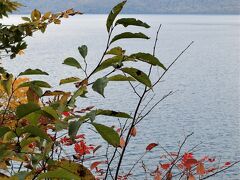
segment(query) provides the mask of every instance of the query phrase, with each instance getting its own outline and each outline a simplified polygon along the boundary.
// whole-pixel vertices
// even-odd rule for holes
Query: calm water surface
[[[193,136],[187,141],[186,150],[202,142],[197,151],[197,156],[209,155],[215,156],[223,162],[240,159],[240,16],[196,16],[156,15],[133,15],[149,23],[153,28],[144,31],[147,35],[154,37],[159,24],[163,24],[157,49],[157,55],[164,64],[168,65],[192,40],[196,43],[188,50],[167,74],[159,86],[155,88],[155,102],[170,91],[177,92],[163,102],[137,127],[138,135],[129,146],[126,159],[123,164],[125,168],[131,167],[132,163],[143,153],[146,145],[152,142],[159,143],[170,151],[177,151],[178,141],[183,139],[185,135],[194,132]],[[89,55],[87,60],[92,68],[95,65],[104,49],[107,35],[105,28],[106,15],[84,15],[64,21],[61,26],[51,26],[44,35],[39,33],[32,38],[27,39],[29,47],[24,56],[18,58],[13,61],[3,61],[4,66],[10,71],[16,74],[27,68],[39,68],[47,71],[50,75],[47,79],[58,89],[57,79],[73,76],[81,76],[82,74],[72,68],[61,65],[62,61],[67,57],[71,56],[81,59],[76,48],[83,44],[87,44],[89,48]],[[137,99],[131,91],[128,85],[123,83],[112,83],[106,89],[106,100],[95,94],[86,101],[78,103],[80,107],[95,105],[99,108],[113,108],[124,111],[132,112],[136,105]],[[130,41],[120,41],[119,45],[124,46],[128,53],[143,51],[152,52],[153,38],[149,41],[142,40]],[[162,152],[161,148],[157,148],[143,160],[149,167],[154,169]],[[210,179],[228,179],[235,180],[240,179],[239,166],[236,166],[229,171]],[[93,138],[89,138],[90,143],[98,144],[102,142],[99,137],[85,127],[80,131],[91,133]],[[97,122],[104,122],[110,125],[118,125],[115,120],[98,118]],[[13,16],[6,22],[15,23],[19,16]],[[133,31],[140,31],[140,28],[129,28]],[[139,170],[139,178],[143,177],[142,170]],[[70,86],[63,86],[64,89],[74,89]],[[155,79],[161,72],[155,72]],[[117,31],[123,31],[120,27]],[[142,66],[143,71],[147,67]]]

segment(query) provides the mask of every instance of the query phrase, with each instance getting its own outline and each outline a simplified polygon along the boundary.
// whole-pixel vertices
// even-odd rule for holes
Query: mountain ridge
[[[137,14],[240,14],[240,0],[128,0],[127,4],[122,13]],[[29,13],[35,8],[40,10],[43,12],[50,11],[57,12],[65,10],[69,8],[73,8],[87,14],[107,14],[115,4],[121,1],[119,0],[65,0],[19,0],[17,1],[25,5],[18,10],[17,13]]]

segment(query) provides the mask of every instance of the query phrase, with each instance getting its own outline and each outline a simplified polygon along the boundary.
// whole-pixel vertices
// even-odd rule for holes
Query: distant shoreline
[[[233,15],[240,16],[240,13],[122,13],[122,15],[198,15],[205,16],[203,15],[209,16],[213,15],[214,16],[229,15]],[[82,15],[109,15],[106,13],[85,13]],[[27,12],[23,13],[14,13],[11,15],[28,15],[31,13],[26,13]]]

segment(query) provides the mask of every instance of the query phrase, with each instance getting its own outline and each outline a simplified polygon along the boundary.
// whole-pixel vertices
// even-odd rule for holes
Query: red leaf
[[[226,161],[225,166],[227,166],[231,165],[231,162],[227,162]]]
[[[150,151],[155,147],[159,145],[155,143],[151,143],[146,147],[146,151]]]
[[[63,115],[67,117],[71,115],[70,114],[69,112],[62,112]]]
[[[167,170],[170,166],[172,164],[168,163],[164,163],[166,164],[161,164],[161,168],[165,170]]]
[[[205,171],[207,172],[205,173],[210,173],[215,171],[216,169],[217,171],[217,168],[211,167]]]
[[[198,163],[199,162],[195,159],[187,159],[185,163],[184,164],[185,167],[189,169],[194,165]]]
[[[215,158],[209,158],[208,161],[210,162],[214,162],[215,160]]]

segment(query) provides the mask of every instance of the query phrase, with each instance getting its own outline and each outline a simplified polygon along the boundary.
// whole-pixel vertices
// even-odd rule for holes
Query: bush
[[[127,173],[119,175],[119,171],[126,149],[131,139],[137,135],[137,125],[162,101],[172,93],[171,91],[151,107],[145,106],[143,110],[141,105],[166,73],[184,52],[190,47],[193,42],[166,68],[155,55],[155,50],[157,43],[159,28],[156,36],[152,54],[145,52],[139,52],[132,54],[127,54],[123,47],[114,47],[112,43],[124,39],[149,39],[149,37],[142,33],[123,32],[113,37],[112,33],[119,26],[137,26],[141,28],[150,28],[149,24],[133,18],[126,18],[116,19],[127,1],[123,1],[114,7],[108,16],[106,26],[108,37],[105,50],[96,67],[90,68],[87,61],[88,49],[85,44],[77,48],[83,60],[82,62],[72,57],[65,59],[62,63],[85,73],[85,77],[67,77],[59,81],[60,85],[69,83],[74,84],[77,89],[73,92],[67,92],[60,90],[51,90],[51,86],[48,82],[26,78],[25,76],[45,76],[49,74],[39,69],[27,69],[15,77],[1,67],[0,101],[1,105],[0,128],[0,170],[2,179],[105,179],[109,178],[120,179],[125,179],[131,176],[134,168],[148,152],[159,144],[150,143],[139,159]],[[171,179],[175,177],[185,177],[189,179],[197,178],[202,179],[210,177],[236,164],[227,162],[222,166],[216,166],[206,167],[206,164],[214,162],[213,158],[205,157],[198,160],[192,155],[192,150],[188,152],[182,152],[182,148],[190,134],[185,139],[177,152],[169,152],[163,157],[165,162],[158,165],[156,170],[152,171],[147,169],[143,162],[142,163],[146,175],[154,176],[155,180],[164,179]],[[23,50],[27,47],[24,38],[31,35],[36,31],[44,31],[50,23],[60,24],[62,18],[66,18],[80,13],[72,9],[55,14],[49,12],[44,14],[35,9],[29,17],[23,17],[23,24],[9,26],[0,24],[0,54],[2,58],[10,55],[10,58],[23,54]],[[93,106],[80,109],[75,105],[78,100],[84,101],[90,88],[104,98],[104,91],[108,84],[114,81],[129,83],[138,98],[135,111],[131,113],[110,109],[99,109]],[[88,124],[107,142],[107,146],[101,145],[92,145],[87,143],[85,138],[86,134],[82,134],[78,131],[84,124]],[[124,119],[124,126],[118,127],[112,127],[96,123],[95,119],[101,116],[105,116],[117,119]],[[6,0],[0,3],[0,7],[4,7],[0,14],[0,18],[7,15],[6,13],[16,9],[20,4]],[[162,75],[155,81],[151,80],[153,69],[161,69]],[[148,73],[136,68],[139,63],[143,63],[149,68]],[[101,160],[93,161],[87,169],[83,164],[93,157],[97,157]],[[98,157],[97,152],[101,147],[107,152],[105,157]],[[67,153],[68,149],[72,149],[73,155]]]

